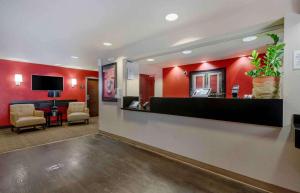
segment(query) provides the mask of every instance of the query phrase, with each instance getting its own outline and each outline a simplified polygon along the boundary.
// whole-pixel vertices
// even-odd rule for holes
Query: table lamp
[[[54,109],[57,109],[56,102],[55,98],[60,97],[61,93],[59,90],[50,90],[52,91],[48,91],[48,97],[53,98],[54,98],[53,103],[52,111]]]

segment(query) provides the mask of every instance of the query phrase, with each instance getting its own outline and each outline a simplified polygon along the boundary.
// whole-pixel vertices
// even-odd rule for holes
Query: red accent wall
[[[189,72],[193,71],[210,70],[220,68],[226,68],[226,94],[229,99],[231,96],[231,90],[233,85],[238,84],[240,85],[240,89],[239,96],[241,97],[246,94],[252,94],[252,78],[245,75],[245,72],[251,70],[252,66],[248,57],[240,57],[236,58],[214,61],[203,63],[191,64],[174,67],[166,68],[163,69],[163,97],[189,97]],[[187,75],[184,74],[184,71],[187,71]]]
[[[0,84],[0,126],[9,125],[9,103],[16,100],[54,100],[47,97],[47,91],[32,91],[31,86],[31,75],[39,75],[60,76],[64,76],[64,90],[61,94],[61,97],[57,99],[76,99],[79,101],[85,101],[85,77],[98,77],[98,72],[96,71],[80,70],[46,65],[12,61],[0,59],[0,75],[1,79]],[[15,74],[22,74],[23,78],[23,82],[20,86],[16,86],[14,78]],[[77,86],[72,89],[71,82],[72,77],[77,79]],[[84,88],[79,88],[82,84]]]

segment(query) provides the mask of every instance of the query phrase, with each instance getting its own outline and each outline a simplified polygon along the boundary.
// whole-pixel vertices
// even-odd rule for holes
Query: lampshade
[[[60,91],[56,90],[50,90],[52,91],[48,91],[48,97],[52,98],[59,97],[60,97],[60,93],[61,95]]]
[[[77,79],[73,78],[72,80],[71,78],[71,83],[72,87],[76,86],[77,84]]]
[[[19,86],[22,81],[23,83],[23,79],[22,74],[15,74],[15,81],[17,86]]]

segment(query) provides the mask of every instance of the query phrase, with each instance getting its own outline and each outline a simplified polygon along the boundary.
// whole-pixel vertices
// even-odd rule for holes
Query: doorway
[[[155,80],[154,76],[144,74],[140,74],[140,78],[139,76],[140,82],[140,100],[141,104],[143,104],[150,101],[150,98],[154,96],[155,84]]]
[[[95,117],[99,115],[99,84],[98,86],[99,81],[98,78],[92,78],[88,77],[86,80],[86,97],[87,107],[88,107],[90,111],[90,115],[91,117]]]

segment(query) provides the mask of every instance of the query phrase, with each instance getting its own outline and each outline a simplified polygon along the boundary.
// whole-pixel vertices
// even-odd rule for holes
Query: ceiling
[[[193,52],[187,55],[182,53],[182,51],[172,52],[165,54],[159,55],[155,57],[151,57],[156,60],[151,62],[144,59],[136,60],[137,63],[142,66],[150,66],[160,68],[171,67],[183,65],[188,64],[201,63],[204,61],[212,61],[224,59],[249,56],[254,49],[258,50],[259,53],[266,53],[266,44],[270,44],[274,41],[266,34],[271,33],[278,34],[282,42],[284,35],[283,24],[278,24],[274,30],[268,30],[263,33],[257,34],[257,39],[253,41],[249,42],[243,42],[243,38],[236,37],[232,37],[232,39],[225,39],[214,42],[210,44],[198,45],[188,50]]]
[[[286,13],[299,11],[299,0],[242,0],[124,0],[22,0],[0,0],[0,58],[71,67],[75,68],[96,69],[99,58],[106,64],[108,58],[122,56],[135,59],[139,59],[165,52],[184,48],[215,37],[237,32],[250,27],[273,22],[283,17]],[[167,13],[178,13],[179,19],[174,22],[167,22],[164,18]],[[197,40],[188,44],[173,46],[176,42],[187,38],[193,38]],[[110,47],[104,46],[102,42],[110,42],[114,45]],[[70,58],[77,55],[78,59]]]

